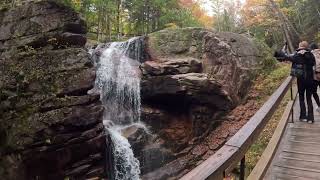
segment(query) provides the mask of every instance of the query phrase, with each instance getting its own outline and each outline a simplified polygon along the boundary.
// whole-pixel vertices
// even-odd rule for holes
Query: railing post
[[[241,159],[240,166],[240,175],[239,180],[244,180],[245,178],[245,156]]]
[[[293,95],[293,86],[292,88],[293,84],[292,82],[291,85],[290,90],[291,98],[292,102],[294,100]],[[291,123],[294,123],[294,108],[292,108],[291,111]]]

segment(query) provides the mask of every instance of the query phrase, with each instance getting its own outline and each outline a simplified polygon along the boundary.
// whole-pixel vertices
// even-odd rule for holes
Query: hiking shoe
[[[315,122],[312,120],[308,120],[307,123],[309,124],[313,124]]]
[[[302,122],[307,122],[307,119],[305,118],[300,118],[299,120]]]
[[[320,107],[317,107],[316,110],[319,114],[320,112]]]

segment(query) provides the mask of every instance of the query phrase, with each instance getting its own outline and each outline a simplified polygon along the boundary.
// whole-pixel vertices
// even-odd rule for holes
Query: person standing
[[[299,43],[299,47],[293,55],[288,55],[283,52],[276,52],[275,57],[280,61],[292,61],[291,75],[297,77],[297,83],[299,96],[300,108],[300,121],[311,123],[315,122],[314,121],[314,117],[312,99],[312,95],[314,84],[314,70],[313,70],[315,63],[315,58],[309,49],[309,45],[307,41],[303,41]],[[306,111],[305,100],[305,96],[306,94],[307,106],[308,111]]]
[[[318,106],[316,110],[319,112],[320,112],[320,101],[319,97],[317,93],[317,89],[319,85],[320,87],[320,49],[319,49],[317,44],[316,43],[312,43],[310,46],[311,51],[315,58],[314,78],[313,91],[313,96]]]

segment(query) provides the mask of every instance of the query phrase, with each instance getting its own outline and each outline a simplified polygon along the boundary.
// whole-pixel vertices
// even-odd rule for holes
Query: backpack
[[[302,78],[302,77],[306,79],[307,77],[307,70],[306,65],[302,62],[298,63],[293,63],[291,69],[291,71],[290,75],[298,78]],[[306,49],[298,49],[295,54],[294,56],[300,57],[298,56],[305,56],[306,53],[311,52]]]
[[[315,58],[316,64],[314,70],[314,79],[318,81],[320,81],[320,49],[316,49],[312,51],[313,54]]]
[[[291,72],[290,75],[298,78],[299,77],[303,77],[305,75],[305,71],[304,64],[301,64],[293,63],[291,68]]]

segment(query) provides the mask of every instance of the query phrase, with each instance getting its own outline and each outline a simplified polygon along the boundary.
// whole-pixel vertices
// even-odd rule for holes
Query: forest
[[[130,37],[148,34],[162,29],[169,28],[198,27],[213,28],[219,31],[227,31],[239,33],[245,33],[265,42],[271,47],[274,46],[278,47],[286,41],[294,41],[290,44],[296,44],[299,40],[320,41],[319,27],[320,21],[320,3],[316,0],[210,0],[106,0],[56,0],[71,7],[80,12],[87,22],[90,39],[94,39],[100,41],[113,41],[119,39],[126,39]],[[0,5],[1,8],[19,5],[28,2],[24,0],[4,0]],[[209,14],[207,9],[211,9]],[[294,45],[290,45],[292,49]]]

